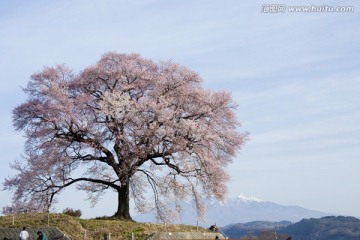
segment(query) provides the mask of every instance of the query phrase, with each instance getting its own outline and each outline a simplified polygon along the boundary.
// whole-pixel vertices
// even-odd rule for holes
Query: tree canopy
[[[239,131],[240,124],[235,115],[236,106],[229,92],[206,90],[201,85],[202,79],[193,71],[170,61],[156,63],[137,54],[122,54],[111,52],[106,54],[95,64],[76,74],[64,65],[47,67],[33,75],[24,90],[29,98],[13,110],[13,122],[16,130],[25,133],[26,142],[24,156],[10,165],[19,173],[5,179],[4,189],[13,191],[13,205],[3,209],[3,212],[49,211],[61,191],[71,185],[76,185],[77,189],[86,191],[91,201],[94,205],[107,189],[111,189],[118,193],[117,210],[113,216],[122,219],[131,219],[129,211],[129,200],[133,199],[137,210],[141,212],[155,208],[160,219],[167,221],[181,211],[180,200],[194,200],[195,206],[200,216],[204,213],[204,198],[209,197],[224,200],[227,190],[226,184],[229,179],[226,167],[232,161],[247,135]]]

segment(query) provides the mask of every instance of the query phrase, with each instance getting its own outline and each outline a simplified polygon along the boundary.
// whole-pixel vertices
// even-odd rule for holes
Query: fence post
[[[132,238],[130,239],[135,240],[133,231],[132,234]]]
[[[12,224],[14,227],[15,223],[15,216],[13,214],[12,219]]]
[[[86,240],[86,230],[84,230],[83,240]]]

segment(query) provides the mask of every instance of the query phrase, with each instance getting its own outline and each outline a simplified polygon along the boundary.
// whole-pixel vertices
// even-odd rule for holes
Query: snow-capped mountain
[[[319,218],[325,216],[331,215],[331,214],[310,210],[296,206],[286,206],[259,199],[255,197],[248,197],[242,194],[236,198],[230,199],[222,203],[217,201],[208,202],[207,207],[206,220],[197,220],[196,212],[190,203],[184,203],[183,207],[184,211],[181,220],[175,221],[174,223],[197,225],[207,227],[213,224],[216,224],[221,227],[234,223],[243,223],[255,221],[274,221],[272,222],[287,221],[296,222],[306,218]],[[155,217],[153,213],[146,214],[141,214],[133,217],[135,221],[142,222],[156,222]]]
[[[238,200],[239,199],[245,203],[258,202],[263,202],[265,201],[258,198],[254,197],[250,197],[246,196],[242,193],[238,196]]]

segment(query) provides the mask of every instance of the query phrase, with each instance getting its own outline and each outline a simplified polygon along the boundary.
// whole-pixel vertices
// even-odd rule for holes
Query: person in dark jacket
[[[40,231],[37,232],[38,238],[37,240],[48,240],[46,234],[44,232]]]

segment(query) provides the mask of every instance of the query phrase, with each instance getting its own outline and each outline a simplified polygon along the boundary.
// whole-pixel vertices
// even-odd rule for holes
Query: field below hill
[[[132,239],[132,234],[135,238],[140,240],[145,239],[157,232],[195,232],[199,231],[206,232],[209,230],[202,228],[197,228],[196,226],[173,224],[141,223],[104,218],[100,219],[83,219],[62,214],[46,213],[39,213],[33,214],[27,213],[29,214],[19,214],[3,216],[0,216],[0,228],[21,228],[25,226],[29,228],[42,228],[50,226],[52,227],[56,227],[62,231],[65,235],[72,239],[76,240],[99,239],[103,239],[103,236],[110,234],[112,240]]]

